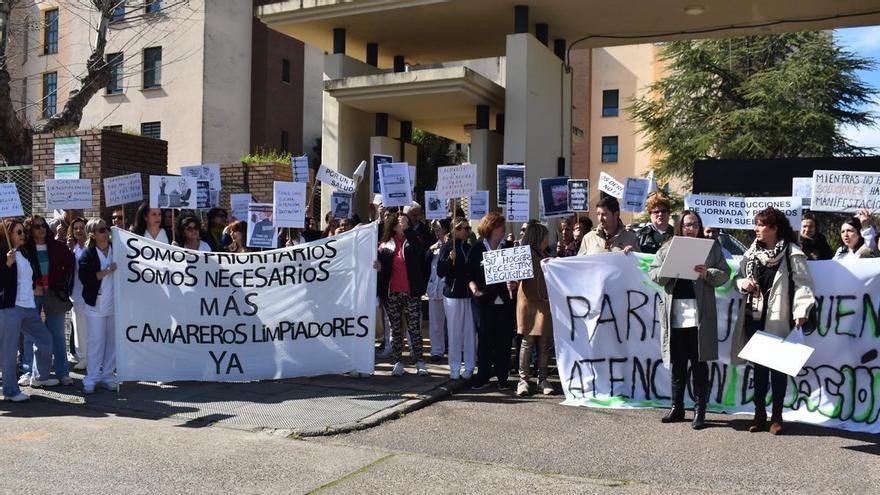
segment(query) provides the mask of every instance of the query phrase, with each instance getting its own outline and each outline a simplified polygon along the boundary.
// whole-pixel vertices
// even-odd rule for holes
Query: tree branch
[[[0,52],[0,137],[0,155],[10,162],[15,163],[26,161],[30,151],[31,137],[29,130],[25,128],[15,112],[11,97],[11,77],[7,69],[6,54],[8,35],[8,26],[10,15],[18,0],[0,0]]]

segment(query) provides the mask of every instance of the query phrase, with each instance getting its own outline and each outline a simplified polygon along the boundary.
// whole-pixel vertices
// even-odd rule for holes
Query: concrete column
[[[499,133],[485,129],[475,129],[471,131],[470,158],[471,163],[477,164],[478,173],[477,178],[477,190],[489,190],[490,207],[497,207],[497,165],[503,163],[504,137]]]
[[[333,28],[333,54],[345,54],[346,46],[346,33],[345,29],[341,28]]]
[[[539,23],[535,25],[536,29],[536,33],[535,35],[539,42],[546,46],[548,45],[549,41],[549,28],[548,24],[544,23]]]
[[[378,43],[367,43],[366,48],[366,63],[371,66],[378,67]]]
[[[405,72],[405,57],[402,55],[396,55],[393,59],[393,72],[398,73]]]
[[[487,105],[476,105],[476,129],[489,129],[490,111],[490,107]]]
[[[386,113],[376,113],[375,116],[375,128],[374,135],[376,136],[387,137],[388,135],[389,115]]]
[[[528,14],[528,6],[522,5],[517,5],[514,9],[514,13],[515,17],[514,22],[514,34],[529,33]]]
[[[565,61],[567,48],[567,44],[565,39],[558,38],[554,40],[554,52],[559,59]]]
[[[503,136],[505,132],[505,113],[497,113],[496,118],[495,131]]]

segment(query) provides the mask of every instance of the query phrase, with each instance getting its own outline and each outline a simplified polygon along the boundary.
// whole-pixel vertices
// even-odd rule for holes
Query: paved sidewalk
[[[23,388],[36,401],[52,400],[70,404],[72,414],[78,414],[76,409],[95,410],[125,416],[153,418],[171,418],[195,425],[212,424],[253,431],[270,430],[280,435],[314,436],[340,433],[368,428],[446,397],[465,384],[462,380],[449,380],[447,365],[428,365],[430,376],[416,376],[414,366],[407,366],[407,374],[401,378],[390,375],[392,365],[377,358],[375,376],[361,377],[337,375],[246,383],[180,382],[160,385],[144,382],[123,384],[118,394],[101,389],[88,396],[82,394],[81,375],[70,374],[76,380],[73,386],[42,389]]]

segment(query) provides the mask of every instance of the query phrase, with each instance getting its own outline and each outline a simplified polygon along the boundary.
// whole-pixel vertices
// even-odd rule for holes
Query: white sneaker
[[[29,372],[22,374],[18,381],[18,385],[23,386],[29,386],[30,384],[31,378],[32,376],[30,372]]]
[[[51,378],[44,380],[38,380],[35,378],[31,378],[30,383],[30,387],[32,388],[51,387],[56,386],[60,384],[59,380],[55,378]]]
[[[78,357],[75,355],[69,352],[67,354],[67,359],[69,363],[77,364],[79,361]]]
[[[427,376],[429,375],[428,371],[424,362],[424,361],[419,360],[416,364],[417,375],[420,376]]]
[[[402,362],[398,361],[394,366],[392,371],[392,375],[395,376],[402,376],[405,374],[405,370],[404,366]]]
[[[471,379],[471,378],[473,374],[473,370],[468,370],[466,369],[461,375],[463,379],[467,380]]]
[[[551,395],[555,393],[554,389],[547,379],[539,381],[538,388],[542,390],[543,395]]]
[[[60,381],[62,385],[67,386],[73,385],[73,381],[71,377],[70,376],[66,376],[62,378],[61,377]]]
[[[529,383],[524,380],[520,380],[517,386],[516,393],[519,396],[528,396],[530,392],[529,387]]]
[[[84,384],[83,387],[83,393],[89,395],[89,394],[93,394],[95,391],[95,385],[93,384]]]
[[[29,395],[25,394],[26,393],[18,392],[20,393],[14,396],[4,396],[4,400],[7,400],[13,402],[25,402],[29,400],[30,399]]]

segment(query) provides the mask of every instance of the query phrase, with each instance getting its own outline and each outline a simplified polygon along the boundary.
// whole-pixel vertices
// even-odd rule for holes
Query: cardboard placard
[[[21,200],[15,183],[0,183],[0,218],[24,216]]]
[[[507,220],[511,222],[528,222],[530,218],[529,204],[530,206],[530,190],[526,189],[508,189],[507,206],[506,205]]]
[[[621,199],[623,198],[624,190],[624,184],[618,181],[610,175],[604,172],[600,172],[598,190],[616,198]]]
[[[379,168],[380,184],[382,189],[383,205],[386,207],[397,207],[410,206],[412,203],[412,188],[410,182],[409,164],[402,162],[400,163],[380,163]]]
[[[88,209],[93,207],[93,197],[91,183],[91,179],[62,179],[60,180],[48,179],[45,182],[46,206],[48,210],[83,209]]]
[[[851,171],[837,171],[815,170],[813,174],[813,187],[811,201],[811,210],[818,211],[856,213],[861,209],[872,211],[880,210],[880,173]]]
[[[650,179],[645,179],[633,177],[626,177],[623,195],[623,200],[621,206],[621,210],[631,212],[640,213],[644,211],[646,207],[646,203],[651,184]]]
[[[469,218],[474,219],[478,219],[484,217],[489,211],[489,191],[477,191],[475,194],[470,196],[468,202]]]
[[[395,161],[392,155],[375,154],[371,155],[372,169],[373,194],[381,194],[381,187],[379,173],[379,165],[383,163],[391,163]]]
[[[192,177],[172,176],[154,176],[150,175],[150,208],[195,209],[197,205],[197,200],[198,180]]]
[[[525,189],[525,165],[497,165],[497,202],[498,206],[506,206],[508,195],[507,193],[508,189]]]
[[[354,180],[342,174],[335,170],[332,170],[323,165],[321,165],[316,176],[316,180],[327,184],[335,188],[338,192],[353,193],[356,188],[356,184]]]
[[[471,196],[477,191],[477,166],[474,164],[463,164],[455,166],[439,167],[436,191],[440,199],[462,198]]]
[[[425,210],[426,218],[430,220],[439,220],[448,217],[448,210],[447,205],[448,201],[441,199],[437,196],[436,191],[425,191]]]
[[[585,212],[589,211],[589,179],[568,179],[568,185],[569,210],[575,212]]]
[[[253,202],[253,196],[249,193],[237,193],[235,194],[230,194],[230,199],[231,219],[237,220],[246,221],[248,210],[248,205]]]
[[[275,228],[304,228],[305,224],[306,192],[306,184],[301,182],[279,182],[277,181],[273,183],[273,201],[272,222]]]
[[[572,212],[568,208],[568,183],[569,177],[565,176],[559,176],[561,177],[545,178],[540,179],[541,199],[542,214],[543,218],[556,218],[570,216]]]
[[[253,248],[260,248],[273,249],[277,247],[277,234],[273,220],[273,205],[262,203],[251,203],[248,207],[247,220],[247,235],[246,246]]]
[[[291,157],[292,176],[293,182],[305,183],[309,183],[309,161],[307,156]]]
[[[482,263],[486,282],[487,285],[534,278],[531,250],[530,246],[517,246],[512,248],[496,250],[490,250],[483,253],[483,259]]]
[[[135,173],[120,176],[105,178],[103,181],[105,204],[108,207],[143,201],[143,191],[141,173]]]
[[[220,193],[222,186],[220,168],[220,164],[204,164],[181,167],[181,176],[186,177],[194,177],[197,181],[197,207],[200,209],[207,209],[219,207],[220,201]]]
[[[352,195],[353,194],[335,191],[331,193],[331,211],[334,219],[347,219],[351,217],[351,211]]]
[[[789,220],[792,226],[799,227],[802,214],[802,203],[800,198],[792,197],[763,197],[748,198],[725,196],[689,194],[685,198],[685,208],[699,214],[703,221],[703,227],[751,230],[754,226],[754,218],[757,213],[766,208],[771,206],[783,212]]]

